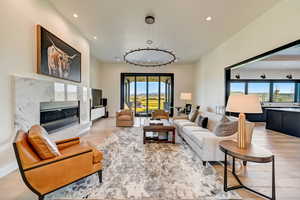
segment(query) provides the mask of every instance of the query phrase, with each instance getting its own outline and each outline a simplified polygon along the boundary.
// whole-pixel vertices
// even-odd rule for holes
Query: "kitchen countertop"
[[[264,108],[267,110],[281,111],[292,112],[300,112],[300,108]]]
[[[263,104],[262,107],[265,108],[300,108],[299,104],[292,104],[288,105],[276,104],[269,105],[267,104]]]

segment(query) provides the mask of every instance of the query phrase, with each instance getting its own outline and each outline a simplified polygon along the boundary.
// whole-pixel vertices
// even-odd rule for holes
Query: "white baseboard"
[[[13,162],[11,163],[10,163],[6,165],[5,166],[0,168],[0,178],[1,178],[7,175],[18,168],[17,163],[18,162]]]
[[[79,132],[77,136],[78,137],[82,136],[92,128],[90,126],[86,128]]]

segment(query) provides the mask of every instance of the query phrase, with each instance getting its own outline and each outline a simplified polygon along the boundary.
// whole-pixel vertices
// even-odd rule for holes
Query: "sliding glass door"
[[[121,109],[132,109],[135,113],[136,116],[150,116],[152,111],[160,109],[167,111],[173,116],[173,104],[174,76],[173,74],[159,73],[121,73]]]
[[[140,115],[141,116],[147,115],[147,77],[145,76],[139,76],[137,77],[136,78],[136,83],[135,100],[135,108],[136,114]]]
[[[159,104],[159,96],[160,98],[159,89],[159,76],[148,76],[148,107],[148,111],[150,114],[153,110],[157,110],[160,109]]]

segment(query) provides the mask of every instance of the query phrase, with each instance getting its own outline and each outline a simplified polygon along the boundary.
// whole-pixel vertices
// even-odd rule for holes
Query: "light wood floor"
[[[264,128],[264,124],[257,124],[257,125],[254,131],[253,142],[258,145],[270,150],[275,154],[276,161],[275,165],[276,171],[276,187],[277,199],[284,200],[300,200],[300,138],[289,136],[276,132],[267,130]],[[248,163],[247,167],[242,171],[240,176],[242,181],[247,185],[266,194],[270,194],[271,190],[271,164],[260,164]],[[0,199],[11,200],[32,200],[37,198],[32,192],[28,190],[22,181],[18,171],[16,171],[0,179]],[[85,134],[82,138],[95,144],[99,144],[107,137],[117,132],[120,129],[115,127],[115,121],[112,117],[107,119],[103,119],[95,122],[91,130]],[[264,199],[244,190],[237,190],[244,199]],[[219,164],[215,163],[213,165],[219,174],[223,177],[223,167]],[[138,118],[136,121],[135,126],[139,126],[143,123],[143,119]],[[230,184],[235,184],[232,177],[228,179]]]
[[[258,123],[254,129],[253,143],[267,149],[272,152],[275,156],[276,189],[277,199],[284,200],[300,200],[300,138],[290,136],[280,133],[268,130],[266,130],[263,123]],[[245,185],[247,185],[254,189],[266,194],[271,195],[271,164],[264,164],[248,163],[246,168],[242,171],[241,178]],[[242,190],[237,190],[242,197],[246,199],[263,199],[254,194],[241,189]],[[223,167],[220,165],[214,165],[218,172],[223,176]],[[232,175],[230,181],[231,184],[235,184]]]

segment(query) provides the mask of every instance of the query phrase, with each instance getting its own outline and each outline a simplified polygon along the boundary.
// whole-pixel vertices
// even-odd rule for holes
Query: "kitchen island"
[[[298,137],[300,137],[300,108],[266,108],[266,128],[272,130],[276,131],[290,135]]]

